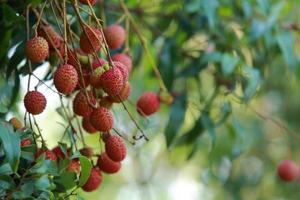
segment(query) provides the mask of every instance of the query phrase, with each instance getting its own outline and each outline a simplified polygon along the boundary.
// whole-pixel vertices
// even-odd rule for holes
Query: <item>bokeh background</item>
[[[133,89],[129,100],[126,104],[150,139],[149,143],[141,140],[134,145],[127,143],[128,154],[119,173],[115,175],[104,175],[104,180],[99,190],[91,193],[80,193],[85,199],[148,200],[216,200],[220,199],[227,200],[236,199],[251,200],[255,199],[270,200],[296,200],[300,198],[300,181],[285,183],[279,180],[276,174],[276,167],[282,159],[291,159],[300,165],[299,150],[299,140],[300,98],[299,87],[300,83],[299,46],[300,1],[260,0],[201,0],[137,1],[129,0],[125,2],[129,8],[144,38],[169,90],[176,96],[174,104],[170,106],[162,105],[160,111],[147,119],[140,117],[135,108],[136,99],[146,90],[159,91],[158,82],[152,71],[150,61],[145,53],[135,32],[131,28],[129,34],[131,55],[134,61],[134,67],[130,79]],[[9,79],[4,78],[6,73],[3,66],[0,82],[0,109],[6,119],[14,115],[22,119],[25,112],[22,100],[26,90],[28,76],[25,69],[25,61],[20,60],[14,67],[19,70],[9,70]],[[42,84],[38,89],[44,93],[48,101],[47,108],[42,115],[37,116],[37,120],[50,147],[54,147],[61,138],[64,127],[67,123],[58,112],[60,106],[59,97]],[[113,109],[117,129],[128,139],[138,131],[120,104]],[[118,1],[104,1],[104,14],[108,24],[115,22],[122,14]],[[40,77],[45,77],[51,65],[47,63],[36,67],[34,73]],[[86,142],[99,151],[98,135],[85,135]],[[11,58],[18,49],[16,44],[10,50],[7,58]],[[44,80],[48,85],[52,85],[52,81]],[[32,86],[39,82],[33,79]]]

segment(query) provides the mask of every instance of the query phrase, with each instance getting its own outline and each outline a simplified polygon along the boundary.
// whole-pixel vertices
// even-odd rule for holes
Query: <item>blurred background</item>
[[[104,175],[104,180],[99,190],[91,193],[80,192],[85,199],[148,200],[219,200],[257,199],[268,200],[296,200],[300,198],[300,181],[285,183],[278,179],[276,169],[279,162],[284,159],[291,159],[300,165],[299,146],[300,92],[299,37],[300,1],[262,0],[205,0],[165,1],[127,0],[126,3],[149,49],[149,54],[155,59],[167,88],[176,98],[171,106],[162,105],[159,112],[145,120],[136,113],[135,102],[144,91],[159,91],[158,79],[153,74],[151,63],[143,48],[135,30],[129,28],[130,53],[134,61],[133,69],[130,79],[132,86],[130,101],[124,103],[150,139],[149,143],[141,139],[134,145],[127,143],[128,154],[119,173],[115,175]],[[22,100],[26,91],[28,77],[24,60],[19,58],[18,62],[6,62],[1,68],[0,89],[0,106],[1,116],[8,119],[12,116],[23,118],[25,111]],[[53,148],[61,138],[66,122],[59,112],[60,102],[58,96],[42,84],[38,89],[44,93],[48,101],[47,108],[43,114],[36,117],[48,145]],[[116,129],[129,139],[138,131],[121,105],[113,108]],[[116,22],[123,14],[117,1],[101,1],[96,12],[105,17],[107,25]],[[35,74],[39,77],[45,77],[45,83],[52,86],[52,81],[47,78],[50,65],[46,63],[41,66],[35,66]],[[100,152],[99,135],[85,134],[86,142]],[[12,41],[8,47],[12,47],[7,59],[13,59],[18,51],[18,45]],[[32,86],[39,82],[33,78]],[[2,42],[0,50],[6,47]]]

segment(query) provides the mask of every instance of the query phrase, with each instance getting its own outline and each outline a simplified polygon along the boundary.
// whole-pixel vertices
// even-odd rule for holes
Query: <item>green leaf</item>
[[[211,139],[212,139],[212,143],[215,144],[216,136],[214,123],[213,122],[209,116],[209,113],[205,111],[205,112],[202,113],[201,120],[203,124],[203,125],[208,132]]]
[[[259,70],[258,70],[254,68],[249,67],[245,67],[243,70],[243,71],[245,75],[246,80],[246,84],[244,87],[244,96],[243,98],[246,102],[250,100],[256,92],[261,81],[260,74]]]
[[[62,185],[63,185],[66,190],[68,190],[74,188],[76,185],[77,180],[76,173],[72,172],[66,172],[62,174],[61,174],[59,179],[58,182]]]
[[[6,163],[0,166],[0,176],[5,175],[9,175],[13,173],[13,172],[9,163]]]
[[[20,157],[21,153],[20,143],[20,139],[17,134],[14,133],[12,126],[5,122],[1,121],[0,122],[0,136],[6,157],[7,160],[10,165],[13,172],[17,172]]]
[[[167,146],[170,147],[172,143],[179,131],[182,124],[184,120],[186,111],[187,103],[187,97],[186,93],[184,93],[176,98],[171,108],[169,116],[169,121],[165,131],[164,132],[166,139]]]
[[[223,54],[221,62],[222,71],[225,76],[230,75],[235,69],[235,68],[237,65],[239,61],[239,58],[237,57],[235,57],[229,54],[225,53],[226,54]]]
[[[87,157],[82,156],[80,157],[79,158],[81,169],[80,179],[79,180],[78,187],[80,187],[84,185],[88,179],[89,178],[92,167],[92,165],[90,161]]]

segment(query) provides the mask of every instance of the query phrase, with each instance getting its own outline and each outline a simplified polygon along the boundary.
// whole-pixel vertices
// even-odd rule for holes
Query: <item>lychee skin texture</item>
[[[131,72],[132,68],[132,60],[130,56],[126,54],[122,53],[117,53],[119,54],[116,54],[111,57],[113,61],[120,62],[126,66],[128,70],[128,72]]]
[[[100,68],[109,63],[105,60],[101,58],[97,58],[99,59],[94,60],[92,64],[93,70],[94,68],[94,74],[96,70],[100,67]],[[97,76],[98,75],[92,74],[90,81],[92,86],[96,88],[101,88],[101,84],[100,80],[101,74]]]
[[[74,91],[78,83],[78,75],[76,70],[72,65],[66,64],[61,66],[55,71],[54,78],[54,84],[56,88],[59,92],[67,95]]]
[[[101,107],[94,109],[90,116],[90,121],[93,127],[94,127],[98,130],[102,132],[106,132],[113,128],[113,116],[111,112],[106,108],[102,107]]]
[[[117,24],[113,24],[115,25],[111,25],[104,29],[104,33],[106,41],[110,49],[116,49],[120,48],[123,44],[125,40],[126,34],[126,33],[123,27]]]
[[[126,146],[123,140],[119,136],[113,135],[106,139],[105,145],[105,149],[106,153],[110,159],[116,162],[119,162],[125,159],[126,155]]]
[[[97,163],[97,165],[101,171],[106,173],[111,174],[115,173],[119,171],[121,167],[121,163],[120,162],[116,162],[112,160],[108,157],[106,153],[102,153],[98,158]]]
[[[141,96],[140,96],[137,102],[137,110],[141,115],[145,115],[147,116],[151,115],[159,110],[160,106],[160,104],[159,97],[153,92],[146,92]]]
[[[94,52],[97,53],[100,49],[102,45],[103,41],[103,39],[101,31],[95,28],[85,27],[80,36],[80,47],[84,53],[90,54]]]
[[[65,159],[66,157],[66,156],[61,149],[60,146],[56,146],[56,147],[52,149],[52,152],[55,154],[58,159]],[[71,154],[71,149],[69,149],[71,148],[67,149],[67,155],[70,156]]]
[[[79,0],[79,2],[83,4],[88,5],[88,3],[89,1],[91,5],[94,5],[95,4],[97,0]]]
[[[94,155],[94,152],[92,148],[90,147],[86,147],[88,146],[84,147],[83,148],[79,150],[81,154],[82,155],[87,157],[90,158]]]
[[[89,104],[88,99],[87,99],[85,94],[84,91],[79,91],[81,92],[78,92],[73,101],[73,109],[74,113],[80,116],[86,117],[90,115],[93,110],[92,106]],[[88,91],[87,93],[89,97],[90,103],[92,103],[94,105],[96,104],[96,100],[94,96],[91,91]]]
[[[277,169],[277,173],[281,180],[282,180],[286,182],[290,182],[294,181],[298,178],[299,174],[300,171],[298,166],[297,165],[297,164],[290,160],[283,160],[279,165]]]
[[[21,120],[19,120],[15,117],[11,118],[9,121],[9,123],[13,125],[11,126],[13,126],[15,130],[22,129],[23,128],[23,124],[19,121]]]
[[[129,73],[127,67],[123,64],[119,62],[113,62],[114,66],[115,67],[119,69],[122,74],[123,80],[123,85],[125,85],[125,84],[128,80]]]
[[[38,115],[38,114],[42,113],[46,106],[47,102],[45,96],[41,93],[37,91],[28,91],[24,98],[24,103],[26,110],[30,113],[34,115]]]
[[[57,158],[55,154],[50,150],[45,150],[47,151],[41,150],[39,150],[36,155],[36,158],[40,157],[42,154],[45,154],[45,159],[48,160],[57,161]]]
[[[21,142],[21,147],[23,147],[31,145],[31,140],[28,138],[24,138],[26,139],[22,139]]]
[[[82,126],[85,131],[91,134],[97,133],[99,131],[93,127],[90,121],[90,118],[88,117],[84,117],[82,120]]]
[[[51,26],[47,25],[46,26],[40,27],[39,27],[38,31],[38,35],[44,38],[45,38],[48,43],[50,49],[60,48],[63,40],[61,36],[56,32],[55,31]]]
[[[84,184],[82,188],[85,192],[90,192],[95,190],[99,187],[102,182],[102,176],[100,170],[95,167],[93,168],[92,169],[90,175],[86,183],[85,182],[85,186]]]
[[[48,42],[42,37],[38,37],[40,36],[30,39],[26,44],[26,55],[29,60],[34,63],[39,63],[45,60],[49,55],[49,49]]]
[[[112,67],[114,68],[111,68],[107,71],[102,74],[100,78],[100,83],[102,88],[108,95],[113,96],[117,95],[120,93],[124,86],[124,80],[121,71],[116,67]]]
[[[77,69],[77,73],[79,77],[78,76],[78,81],[77,85],[75,89],[79,89],[88,87],[90,83],[90,73],[88,69],[84,68],[82,68],[81,73],[82,71],[82,78],[80,75],[80,71],[78,70]]]
[[[67,171],[71,172],[75,172],[76,174],[80,174],[81,168],[80,163],[78,159],[75,159],[71,160],[71,161],[67,169]]]
[[[109,96],[109,98],[112,102],[116,103],[120,103],[126,100],[130,96],[131,90],[131,86],[129,82],[126,82],[126,83],[119,95],[115,96]]]

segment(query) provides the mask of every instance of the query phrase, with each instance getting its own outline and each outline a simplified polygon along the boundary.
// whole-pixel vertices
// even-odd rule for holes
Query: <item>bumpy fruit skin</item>
[[[117,53],[119,54],[116,54],[111,57],[113,61],[119,62],[123,64],[127,67],[129,73],[130,71],[131,73],[132,67],[132,60],[130,56],[126,54],[122,53]]]
[[[78,81],[77,85],[75,89],[80,89],[88,87],[90,83],[90,73],[88,69],[84,68],[82,68],[82,77],[79,75],[81,74],[79,70],[77,70],[77,73],[79,77],[78,76]]]
[[[39,157],[43,154],[45,154],[45,159],[48,160],[57,161],[57,158],[55,154],[50,150],[41,150],[41,149],[37,152],[36,157],[37,158]]]
[[[61,36],[49,25],[45,25],[47,26],[39,27],[38,31],[38,35],[44,38],[45,38],[48,43],[50,49],[59,48],[60,48],[63,40]]]
[[[85,27],[80,36],[80,47],[84,53],[90,54],[94,52],[97,53],[100,49],[102,45],[103,41],[103,39],[101,31],[95,28],[87,27]]]
[[[114,135],[107,137],[105,144],[105,149],[106,153],[110,159],[116,162],[118,162],[123,161],[126,156],[126,146],[123,140],[118,136]]]
[[[113,116],[111,112],[106,108],[102,107],[100,107],[95,109],[94,109],[90,116],[90,121],[93,127],[94,127],[98,130],[102,132],[106,132],[110,130],[113,126]]]
[[[108,95],[113,96],[117,95],[120,93],[124,86],[124,80],[121,71],[116,67],[112,67],[114,68],[111,68],[107,71],[102,74],[100,78],[100,83],[102,88]]]
[[[76,70],[72,65],[66,64],[61,66],[55,71],[54,78],[54,84],[57,90],[62,93],[67,95],[74,91],[78,83],[78,75]]]
[[[58,159],[65,159],[66,157],[66,156],[61,149],[60,146],[56,146],[56,147],[52,149],[52,152],[55,154]],[[70,156],[71,154],[71,149],[69,149],[71,148],[67,149],[67,155]]]
[[[71,172],[75,172],[76,174],[80,174],[81,169],[80,162],[78,159],[75,159],[71,160],[71,161],[67,169],[67,171]]]
[[[98,131],[97,129],[93,127],[90,121],[89,115],[88,117],[84,117],[82,120],[82,126],[86,132],[90,133],[91,134],[97,133]]]
[[[283,160],[279,165],[277,169],[277,173],[278,175],[281,179],[282,180],[286,182],[290,182],[294,181],[298,178],[299,174],[300,171],[298,166],[297,165],[297,164],[290,160]]]
[[[109,48],[113,49],[117,49],[121,47],[125,41],[126,33],[123,27],[117,24],[113,24],[104,29],[104,33],[106,41],[109,47]]]
[[[93,168],[92,169],[90,175],[86,183],[84,184],[86,185],[83,185],[82,189],[87,192],[90,192],[95,190],[99,187],[102,182],[102,176],[100,170],[95,167]]]
[[[34,63],[39,63],[46,59],[49,55],[49,47],[47,41],[42,37],[38,37],[40,36],[30,39],[26,44],[26,55],[29,60]]]
[[[147,116],[151,115],[159,110],[160,106],[160,104],[159,97],[153,92],[146,92],[141,96],[140,96],[137,102],[137,110],[141,115],[145,115]]]
[[[96,88],[101,88],[101,85],[100,78],[102,74],[97,75],[97,70],[100,70],[98,69],[103,67],[103,66],[108,64],[109,63],[105,60],[101,58],[100,58],[93,60],[92,66],[94,71],[92,75],[91,74],[91,78],[90,81],[92,86]]]
[[[21,142],[21,147],[23,147],[31,145],[31,141],[30,138],[24,138],[26,139],[22,139]]]
[[[109,96],[109,98],[112,102],[116,103],[120,103],[126,100],[130,96],[131,90],[131,86],[129,82],[126,82],[126,83],[119,95],[115,96]]]
[[[106,173],[111,174],[115,173],[119,171],[121,167],[121,163],[120,162],[116,162],[110,159],[105,152],[103,153],[99,156],[97,161],[97,165],[101,171]]]
[[[91,5],[94,5],[95,4],[97,0],[79,0],[80,2],[81,3],[87,5],[88,5],[88,3],[89,1]]]
[[[9,121],[9,123],[13,125],[11,126],[13,126],[15,130],[22,129],[23,128],[23,124],[19,121],[21,120],[19,120],[15,117],[11,118]]]
[[[89,104],[88,99],[87,99],[85,94],[84,91],[79,91],[81,92],[78,92],[74,99],[73,104],[73,109],[74,113],[80,116],[86,117],[90,115],[93,110],[92,106]],[[87,93],[89,97],[90,103],[92,103],[94,105],[96,104],[96,100],[94,96],[91,91],[88,91]]]
[[[129,73],[127,67],[123,64],[119,62],[113,62],[114,66],[115,67],[119,69],[122,74],[123,80],[123,85],[125,85],[125,84],[128,80]]]
[[[93,149],[90,147],[86,147],[88,146],[84,147],[83,148],[79,150],[81,154],[82,155],[87,157],[90,158],[94,155]]]
[[[37,91],[28,91],[24,98],[24,104],[27,111],[32,114],[35,115],[42,113],[45,108],[47,103],[46,100],[45,96],[41,93]]]

